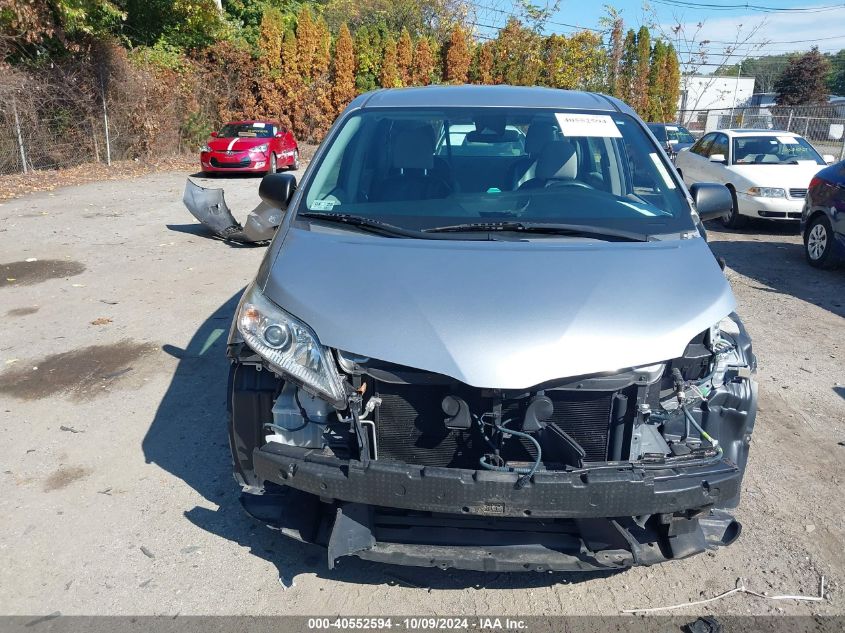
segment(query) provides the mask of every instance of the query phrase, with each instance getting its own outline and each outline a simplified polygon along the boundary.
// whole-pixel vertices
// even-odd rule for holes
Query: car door
[[[707,153],[715,138],[716,133],[709,133],[700,139],[692,146],[688,152],[684,152],[678,155],[676,159],[677,168],[681,170],[684,180],[687,185],[704,181],[705,169],[709,160],[707,157]]]
[[[723,133],[715,133],[713,140],[707,147],[705,160],[702,165],[702,176],[701,181],[710,182],[714,182],[723,184],[728,182],[727,167],[729,163],[729,149],[730,143],[727,135]],[[723,158],[718,159],[719,155]]]

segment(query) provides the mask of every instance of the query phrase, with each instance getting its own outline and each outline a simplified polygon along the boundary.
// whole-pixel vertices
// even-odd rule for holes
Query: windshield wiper
[[[484,232],[497,231],[557,235],[586,236],[609,239],[609,241],[622,241],[643,242],[648,241],[648,235],[640,233],[604,227],[576,224],[502,221],[504,222],[486,222],[468,223],[424,229],[423,232],[436,233]]]
[[[370,218],[347,213],[327,212],[316,212],[308,211],[298,213],[296,217],[305,217],[331,223],[337,223],[349,225],[379,233],[384,235],[413,238],[421,238],[425,237],[421,232],[404,228]]]

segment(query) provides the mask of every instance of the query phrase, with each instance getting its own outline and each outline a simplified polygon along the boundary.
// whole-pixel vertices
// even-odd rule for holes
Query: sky
[[[739,42],[748,42],[737,47],[729,61],[734,64],[746,56],[753,57],[786,52],[807,51],[816,43],[822,52],[835,52],[845,47],[845,4],[831,0],[798,1],[794,0],[651,0],[648,12],[644,11],[642,0],[611,0],[607,2],[619,10],[627,28],[638,28],[641,24],[656,20],[667,31],[669,26],[679,22],[685,24],[685,31],[691,34],[695,32],[697,23],[702,21],[704,25],[695,41],[712,40],[709,49],[712,54],[708,61],[715,63],[724,60],[725,47],[736,40],[739,28]],[[549,20],[547,32],[567,33],[574,30],[564,24],[600,28],[599,21],[604,14],[604,0],[561,0],[559,9]],[[510,14],[517,12],[518,3],[510,0],[475,0],[479,23],[502,26]],[[532,0],[535,5],[544,6],[545,0]],[[756,10],[749,7],[765,7],[776,10]],[[707,8],[693,5],[712,5]]]

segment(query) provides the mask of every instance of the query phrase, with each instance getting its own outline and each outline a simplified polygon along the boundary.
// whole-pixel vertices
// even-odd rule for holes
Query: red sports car
[[[299,166],[299,155],[298,144],[290,130],[283,128],[277,121],[250,121],[227,122],[218,132],[212,132],[209,141],[200,149],[201,170],[206,173],[239,172],[274,173],[280,168],[285,167],[296,170]]]

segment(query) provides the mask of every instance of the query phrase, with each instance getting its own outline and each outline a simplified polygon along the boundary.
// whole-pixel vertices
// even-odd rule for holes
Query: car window
[[[662,152],[634,118],[623,113],[496,107],[431,109],[413,108],[371,108],[349,114],[327,141],[327,148],[306,183],[297,213],[333,212],[362,216],[414,230],[459,223],[510,220],[596,225],[656,234],[692,228],[689,207]],[[450,145],[458,133],[466,136],[460,147],[473,146],[469,153],[461,153],[458,145],[446,147],[447,133]],[[528,158],[524,151],[524,136],[542,140]],[[511,153],[495,147],[504,143],[515,147]]]
[[[728,138],[725,134],[716,134],[712,144],[708,147],[707,154],[708,158],[718,154],[724,156],[727,160],[729,143]]]
[[[273,128],[269,124],[258,122],[252,122],[248,123],[230,123],[223,126],[218,133],[218,138],[270,138],[273,134]]]
[[[715,137],[715,134],[711,133],[706,135],[700,139],[691,147],[689,151],[695,154],[703,156],[707,156],[710,147]]]
[[[773,164],[794,164],[807,161],[820,165],[826,164],[823,159],[807,140],[801,137],[782,135],[766,135],[764,136],[745,136],[735,138],[733,142],[734,154],[733,163],[742,165]]]

